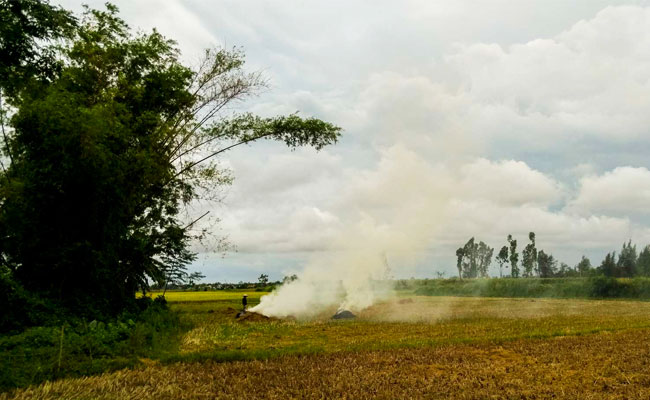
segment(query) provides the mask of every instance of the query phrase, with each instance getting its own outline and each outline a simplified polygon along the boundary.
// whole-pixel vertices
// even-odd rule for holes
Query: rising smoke
[[[360,311],[381,300],[387,299],[394,293],[385,281],[386,269],[385,257],[389,257],[393,270],[412,268],[432,241],[441,222],[450,192],[451,182],[443,177],[448,176],[414,152],[398,144],[382,152],[382,157],[377,169],[360,175],[346,196],[352,220],[333,238],[326,256],[315,256],[309,261],[297,280],[283,285],[277,290],[261,299],[261,303],[251,310],[265,315],[279,317],[294,316],[298,318],[312,317],[332,308]]]

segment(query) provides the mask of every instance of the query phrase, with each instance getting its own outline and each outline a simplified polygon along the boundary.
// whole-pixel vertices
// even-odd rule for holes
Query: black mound
[[[332,316],[332,319],[353,319],[357,317],[351,312],[347,310],[338,310],[335,315]]]

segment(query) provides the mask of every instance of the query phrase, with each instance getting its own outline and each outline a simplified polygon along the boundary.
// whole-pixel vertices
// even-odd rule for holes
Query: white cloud
[[[619,167],[600,175],[592,175],[583,177],[580,181],[580,188],[576,198],[569,202],[567,209],[584,215],[595,213],[604,214],[650,214],[650,172],[647,168]]]
[[[505,47],[495,44],[477,44],[461,46],[455,54],[446,57],[446,62],[452,65],[462,75],[466,91],[472,95],[470,101],[475,112],[474,121],[487,133],[504,134],[508,137],[526,139],[529,145],[542,145],[560,150],[557,140],[570,141],[592,136],[614,141],[647,140],[647,127],[650,123],[650,115],[646,111],[650,106],[650,8],[628,7],[610,7],[599,12],[593,19],[581,21],[566,31],[552,38],[535,40],[522,44],[515,44]]]
[[[560,184],[542,173],[532,169],[523,161],[505,160],[498,162],[494,162],[481,158],[460,168],[460,183],[463,197],[471,200],[476,199],[487,199],[497,204],[508,205],[524,205],[531,204],[547,206],[559,200],[562,194]]]
[[[345,129],[342,144],[319,153],[302,149],[290,153],[284,146],[263,144],[226,154],[236,179],[223,207],[214,212],[223,217],[223,228],[243,253],[257,254],[270,264],[278,264],[268,258],[287,260],[287,254],[326,249],[339,244],[340,237],[382,242],[396,240],[406,243],[416,234],[415,245],[444,253],[453,267],[453,249],[475,234],[496,247],[511,232],[524,241],[528,231],[536,231],[541,245],[579,258],[583,251],[608,251],[624,240],[650,241],[647,226],[636,217],[645,215],[650,195],[650,165],[642,165],[650,145],[650,7],[604,7],[627,1],[579,0],[569,3],[527,0],[478,2],[463,0],[455,2],[423,1],[365,3],[346,1],[309,4],[226,1],[216,6],[194,1],[124,2],[121,6],[130,24],[147,29],[157,25],[164,34],[178,39],[186,58],[209,44],[244,45],[251,69],[264,69],[274,88],[246,105],[257,114],[270,115],[299,111],[338,123]]]

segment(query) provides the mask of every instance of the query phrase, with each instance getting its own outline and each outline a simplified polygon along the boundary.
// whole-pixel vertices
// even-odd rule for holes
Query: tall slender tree
[[[638,275],[645,276],[650,276],[650,245],[646,245],[643,249],[639,254],[637,261],[637,266],[636,271]]]
[[[517,252],[517,240],[513,239],[512,235],[508,235],[507,240],[510,246],[509,251],[509,256],[511,272],[511,276],[514,278],[519,278],[519,269],[518,265],[519,255]]]
[[[463,260],[465,256],[464,249],[465,248],[461,247],[456,250],[457,263],[457,267],[459,278],[460,279],[464,278],[463,277]]]
[[[494,248],[490,247],[482,241],[478,245],[478,270],[480,277],[485,278],[489,277],[488,271],[491,264],[494,252]]]
[[[529,236],[530,243],[526,246],[522,252],[522,265],[524,270],[523,277],[531,277],[535,273],[541,276],[541,275],[537,268],[537,251],[535,241],[535,233],[530,231]]]
[[[463,248],[464,259],[463,266],[463,276],[466,278],[476,278],[478,271],[478,246],[475,240],[472,236],[468,241]]]
[[[509,259],[508,254],[508,248],[507,246],[503,246],[500,250],[497,256],[497,261],[499,264],[499,269],[500,277],[503,277],[503,266],[505,265],[507,269],[507,264]]]
[[[617,275],[623,277],[634,277],[637,273],[636,269],[637,261],[637,256],[636,245],[632,245],[631,241],[630,239],[627,243],[623,243],[623,245],[617,261]]]

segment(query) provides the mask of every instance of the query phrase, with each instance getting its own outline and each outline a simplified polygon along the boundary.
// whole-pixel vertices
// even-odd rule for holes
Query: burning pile
[[[348,310],[340,309],[330,318],[333,319],[352,319],[356,318],[356,315],[355,315],[351,312]]]
[[[269,317],[255,312],[247,311],[245,312],[241,312],[236,315],[236,320],[239,322],[243,321],[250,322],[266,322],[270,321],[277,320],[277,318]]]

